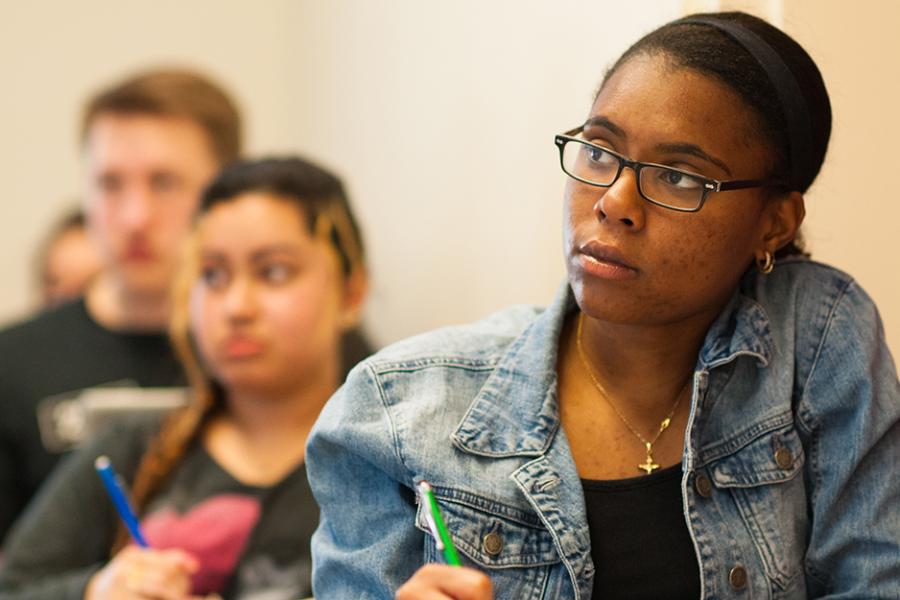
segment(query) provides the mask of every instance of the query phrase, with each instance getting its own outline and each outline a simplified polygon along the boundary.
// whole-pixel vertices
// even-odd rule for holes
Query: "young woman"
[[[666,25],[637,42],[610,69],[583,124],[556,137],[562,168],[569,176],[564,195],[565,255],[568,280],[549,309],[513,308],[472,326],[443,330],[396,345],[359,366],[325,409],[308,442],[308,471],[322,517],[313,541],[315,594],[322,598],[514,599],[895,597],[900,587],[900,481],[893,471],[900,452],[900,388],[874,304],[848,275],[806,259],[796,244],[807,190],[822,165],[830,132],[830,106],[819,71],[807,53],[782,31],[740,12],[692,16]],[[422,479],[430,482],[464,567],[424,565],[442,560],[413,489]]]
[[[322,406],[342,380],[341,338],[356,322],[366,289],[361,238],[338,178],[298,158],[236,163],[224,170],[206,191],[173,314],[172,335],[191,379],[192,401],[187,408],[164,421],[139,419],[122,425],[75,455],[53,478],[7,542],[0,585],[1,598],[172,599],[218,594],[226,598],[296,599],[310,593],[309,539],[319,518],[304,469],[304,447],[308,433]],[[132,488],[149,550],[130,543],[94,469],[94,460],[104,454]]]

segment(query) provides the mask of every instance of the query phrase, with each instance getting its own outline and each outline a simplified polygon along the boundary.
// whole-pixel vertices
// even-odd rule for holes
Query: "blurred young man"
[[[117,393],[114,398],[125,401],[141,393],[139,389],[181,386],[184,377],[166,339],[170,287],[182,245],[203,187],[222,165],[238,157],[241,143],[240,118],[233,101],[217,86],[197,74],[180,71],[155,71],[136,76],[96,95],[87,105],[81,130],[85,181],[85,213],[88,231],[98,246],[102,267],[82,298],[0,332],[0,541],[61,454],[80,442],[90,427],[87,397],[98,389],[130,387],[139,391]]]

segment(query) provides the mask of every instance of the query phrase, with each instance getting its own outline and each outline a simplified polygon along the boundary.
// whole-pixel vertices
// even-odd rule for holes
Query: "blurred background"
[[[0,161],[6,187],[0,222],[0,324],[23,317],[36,306],[34,253],[49,227],[81,194],[78,123],[84,98],[96,90],[139,68],[168,65],[198,68],[226,86],[242,105],[250,154],[302,153],[338,171],[344,177],[367,236],[374,285],[365,325],[380,345],[440,325],[470,321],[512,303],[548,303],[564,274],[561,247],[562,178],[552,136],[583,121],[604,69],[632,42],[655,26],[689,12],[738,8],[752,12],[782,27],[808,49],[821,68],[833,102],[835,122],[831,148],[821,176],[808,195],[805,237],[814,257],[852,273],[878,302],[896,359],[900,351],[900,207],[891,175],[899,173],[900,101],[900,3],[889,0],[767,0],[763,1],[651,0],[628,2],[601,0],[454,0],[322,0],[196,0],[36,2],[0,1],[0,74]]]

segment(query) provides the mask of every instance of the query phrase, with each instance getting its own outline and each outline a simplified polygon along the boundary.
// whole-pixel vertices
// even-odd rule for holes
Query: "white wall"
[[[309,3],[295,11],[300,29],[294,48],[300,77],[292,78],[298,143],[348,174],[359,211],[364,215],[373,259],[375,288],[370,307],[370,328],[384,342],[443,324],[469,321],[512,303],[547,303],[564,276],[561,238],[562,174],[552,136],[583,121],[604,70],[637,36],[678,15],[678,1],[620,5],[587,0],[582,2],[504,1],[427,2],[400,0],[389,3],[369,2]]]
[[[386,342],[447,323],[468,321],[513,302],[547,302],[563,275],[560,236],[561,177],[551,135],[582,120],[604,67],[637,35],[677,15],[681,5],[675,0],[663,0],[612,9],[596,1],[444,2],[342,0],[331,2],[220,2],[209,0],[117,3],[110,0],[86,0],[76,4],[8,3],[0,28],[0,66],[12,95],[0,94],[0,156],[9,195],[0,224],[0,274],[7,283],[0,298],[0,321],[22,314],[29,308],[29,253],[60,208],[78,192],[77,123],[82,101],[89,92],[132,69],[160,62],[179,62],[204,68],[234,89],[248,116],[250,151],[300,151],[331,164],[345,176],[367,232],[375,284],[367,322],[378,341]]]
[[[900,231],[900,204],[890,195],[890,175],[900,167],[893,145],[900,132],[897,56],[900,3],[863,1],[851,13],[841,1],[785,0],[648,0],[628,3],[603,0],[511,1],[362,0],[156,1],[84,0],[76,4],[1,0],[4,17],[0,23],[0,158],[8,196],[0,222],[0,322],[22,314],[29,308],[29,255],[49,222],[78,188],[76,125],[82,101],[89,92],[135,68],[165,62],[204,68],[234,90],[247,115],[250,151],[299,151],[326,162],[344,175],[367,232],[375,285],[368,315],[369,328],[382,343],[443,324],[468,321],[513,302],[547,303],[563,275],[560,235],[562,182],[551,135],[582,120],[605,67],[637,36],[689,9],[742,5],[779,21],[808,48],[821,66],[835,103],[835,134],[825,172],[810,194],[808,236],[814,254],[855,274],[881,306],[892,346],[900,353],[900,255],[891,243]]]

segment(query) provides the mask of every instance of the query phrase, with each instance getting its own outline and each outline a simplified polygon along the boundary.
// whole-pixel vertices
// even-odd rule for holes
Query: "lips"
[[[624,280],[636,278],[640,269],[627,261],[624,254],[616,247],[602,243],[596,240],[591,240],[581,245],[578,250],[578,259],[585,271],[598,278],[613,280]]]
[[[125,250],[124,256],[127,261],[134,262],[146,262],[154,260],[155,255],[150,246],[144,243],[129,243]]]
[[[264,345],[261,341],[245,336],[232,336],[227,339],[223,345],[223,352],[226,358],[231,359],[239,359],[250,358],[261,354],[264,349]]]

